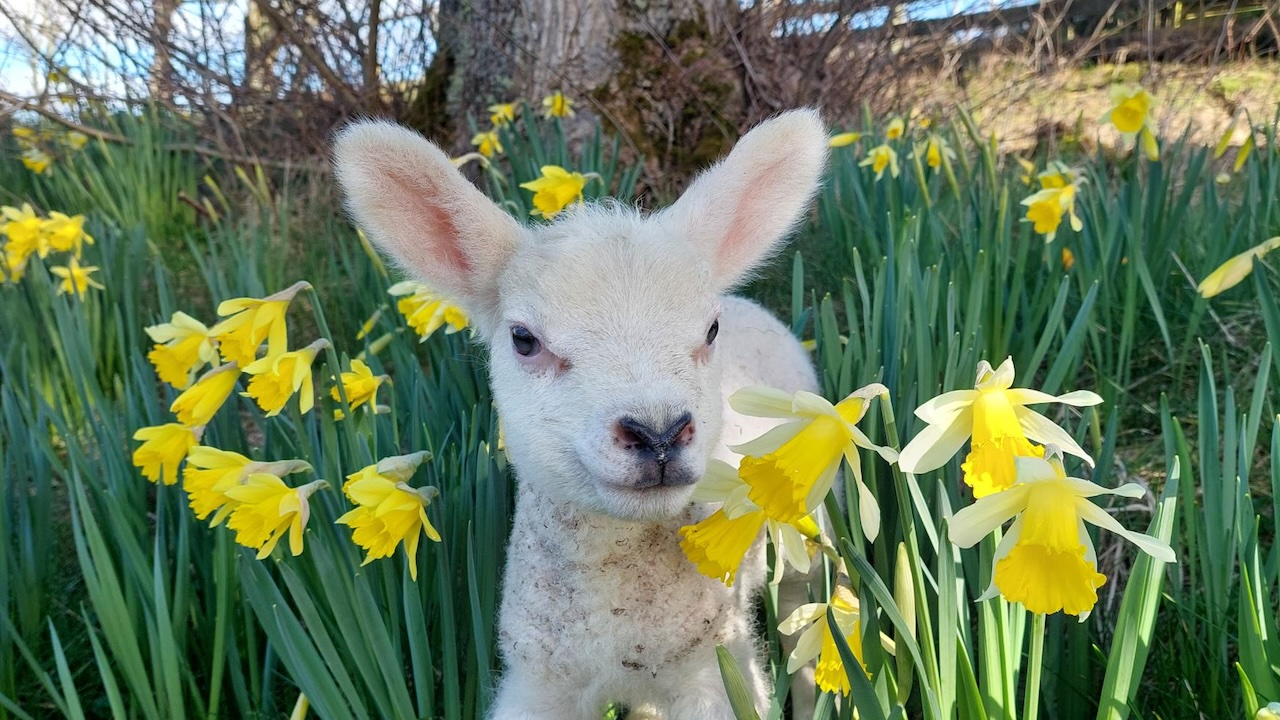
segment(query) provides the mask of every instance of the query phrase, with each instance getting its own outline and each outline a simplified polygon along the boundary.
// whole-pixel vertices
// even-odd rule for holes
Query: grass
[[[86,253],[105,288],[78,300],[59,295],[39,260],[21,282],[0,286],[0,455],[6,500],[0,510],[0,717],[283,717],[302,692],[320,717],[482,717],[498,667],[493,625],[514,490],[484,378],[482,351],[461,334],[417,340],[385,293],[394,280],[341,216],[325,176],[225,167],[159,148],[167,133],[155,119],[119,117],[111,128],[136,142],[128,149],[99,142],[59,160],[52,176],[34,177],[14,161],[0,165],[2,202],[87,215],[96,242]],[[1125,526],[1168,539],[1180,561],[1167,566],[1097,532],[1100,570],[1109,577],[1089,621],[1048,617],[1043,668],[1028,665],[1033,618],[1001,599],[980,601],[994,544],[961,551],[946,541],[951,513],[971,502],[958,486],[958,461],[916,478],[867,460],[867,480],[882,506],[884,533],[870,544],[857,531],[856,498],[834,534],[864,608],[865,639],[884,631],[903,645],[896,659],[863,642],[869,676],[855,673],[852,703],[819,702],[819,716],[986,718],[1026,716],[1027,676],[1039,670],[1042,717],[1250,717],[1260,704],[1280,698],[1277,608],[1280,467],[1275,374],[1280,367],[1277,275],[1264,258],[1245,284],[1209,301],[1193,285],[1229,257],[1280,232],[1280,166],[1274,117],[1243,168],[1220,185],[1211,149],[1165,135],[1159,162],[1105,150],[1063,158],[1085,171],[1078,207],[1084,226],[1047,244],[1021,219],[1028,188],[1013,157],[996,153],[987,130],[962,112],[936,129],[958,153],[948,169],[934,170],[912,157],[910,140],[897,141],[903,173],[880,180],[858,163],[883,121],[867,117],[863,143],[834,151],[828,181],[794,247],[748,289],[815,343],[814,357],[827,398],[838,399],[870,381],[884,382],[892,394],[865,422],[874,440],[899,445],[921,430],[912,410],[941,391],[971,387],[976,363],[1013,357],[1021,385],[1054,393],[1091,388],[1107,401],[1096,409],[1053,415],[1097,458],[1096,469],[1068,466],[1107,487],[1135,480],[1151,489],[1146,499],[1109,508]],[[210,323],[221,299],[272,293],[302,278],[316,287],[290,306],[290,340],[297,348],[322,335],[334,345],[316,361],[317,409],[268,418],[248,399],[234,396],[208,427],[203,443],[266,460],[304,458],[334,490],[314,495],[305,553],[257,560],[226,531],[194,520],[181,487],[148,484],[129,460],[136,428],[165,423],[175,391],[159,382],[145,356],[151,345],[142,329],[182,310]],[[345,476],[381,458],[419,450],[433,454],[411,482],[441,489],[428,512],[443,538],[419,549],[417,582],[410,581],[403,554],[367,565],[336,520],[350,505],[337,489]],[[531,208],[523,183],[549,162],[601,176],[587,194],[631,199],[641,170],[600,134],[572,147],[558,125],[526,114],[502,136],[509,155],[474,173],[489,194],[523,220]],[[393,380],[380,399],[392,412],[333,422],[328,380],[358,355]],[[775,681],[786,684],[775,631],[765,627]],[[381,309],[371,332],[357,341],[357,330]],[[726,683],[734,687],[735,667],[721,657]]]

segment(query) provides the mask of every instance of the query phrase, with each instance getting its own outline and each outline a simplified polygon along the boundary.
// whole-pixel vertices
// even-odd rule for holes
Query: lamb
[[[724,401],[743,386],[764,384],[790,392],[818,389],[808,356],[786,327],[756,304],[727,294],[780,246],[807,208],[819,185],[827,150],[825,129],[816,110],[796,110],[766,121],[745,136],[726,158],[700,176],[671,208],[648,215],[615,202],[574,207],[548,224],[523,227],[461,176],[440,149],[410,130],[376,120],[353,124],[340,134],[335,147],[336,174],[355,220],[388,255],[466,309],[489,352],[490,379],[519,486],[500,611],[500,650],[506,666],[489,716],[496,719],[595,720],[611,700],[669,720],[728,720],[733,717],[715,659],[715,646],[724,644],[744,670],[761,712],[768,709],[769,687],[761,670],[752,603],[766,575],[760,540],[731,587],[700,574],[679,549],[677,529],[706,517],[715,508],[691,504],[689,495],[712,457],[738,464],[728,445],[761,435],[773,422],[737,415]]]

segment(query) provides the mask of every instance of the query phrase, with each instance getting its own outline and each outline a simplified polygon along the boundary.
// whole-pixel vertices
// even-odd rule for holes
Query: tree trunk
[[[173,18],[178,6],[178,0],[155,0],[152,6],[153,16],[150,32],[152,49],[154,54],[148,82],[151,95],[167,105],[171,103],[173,98],[173,67],[170,53],[173,37]]]
[[[678,175],[711,162],[736,138],[745,120],[741,72],[728,53],[732,39],[726,18],[735,3],[715,0],[442,0],[440,7],[441,52],[434,62],[448,64],[446,100],[455,147],[465,141],[468,115],[483,129],[488,123],[488,104],[525,100],[533,112],[542,112],[541,98],[558,90],[574,100],[582,118],[596,117],[629,139],[633,147],[660,167]]]

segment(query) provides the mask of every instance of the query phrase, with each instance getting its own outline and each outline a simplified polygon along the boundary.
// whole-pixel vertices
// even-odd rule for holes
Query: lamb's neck
[[[588,510],[576,504],[552,498],[525,483],[521,483],[517,495],[517,513],[515,530],[535,536],[542,551],[553,553],[565,560],[577,563],[598,564],[613,554],[642,552],[661,553],[680,553],[678,528],[695,522],[695,507],[691,506],[674,517],[649,520],[625,520]]]

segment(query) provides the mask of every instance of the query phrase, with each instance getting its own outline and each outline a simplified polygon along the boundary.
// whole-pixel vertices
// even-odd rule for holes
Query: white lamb
[[[489,349],[491,382],[519,485],[503,591],[499,643],[506,667],[490,715],[495,719],[594,720],[612,700],[670,720],[727,720],[733,717],[716,662],[715,645],[725,645],[744,669],[761,711],[768,709],[769,685],[760,669],[752,603],[764,581],[763,554],[757,546],[731,588],[703,575],[682,555],[677,529],[706,517],[714,508],[689,503],[690,493],[711,457],[738,463],[726,445],[757,437],[773,423],[739,415],[726,406],[725,397],[742,386],[764,384],[787,391],[817,389],[808,356],[784,325],[750,301],[725,295],[780,246],[818,189],[828,147],[824,126],[815,110],[785,113],[748,133],[727,158],[700,176],[671,208],[649,215],[615,204],[594,204],[565,211],[550,224],[522,227],[455,170],[445,153],[412,131],[384,122],[359,122],[342,132],[335,147],[337,176],[356,219],[374,241],[407,269],[463,305]]]

